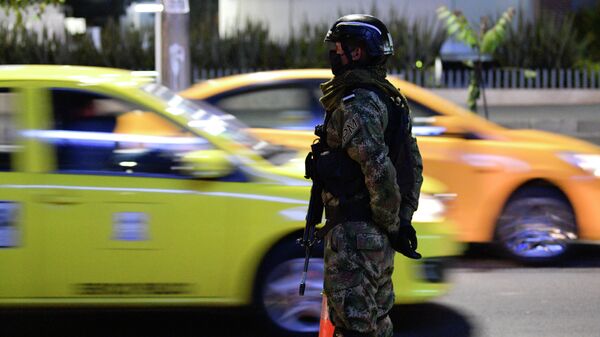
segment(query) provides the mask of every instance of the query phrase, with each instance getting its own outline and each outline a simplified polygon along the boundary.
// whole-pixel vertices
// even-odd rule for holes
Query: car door
[[[484,198],[487,184],[485,176],[481,174],[477,156],[473,154],[473,142],[479,142],[479,135],[473,133],[460,123],[443,123],[447,116],[426,106],[408,98],[413,120],[413,133],[417,138],[418,144],[424,160],[424,174],[435,178],[441,181],[448,187],[448,191],[457,195],[449,211],[449,217],[460,225],[459,240],[465,241],[477,235],[480,225],[472,220],[474,204],[483,209],[482,201]]]
[[[0,302],[37,296],[40,283],[39,273],[41,250],[40,242],[41,238],[35,227],[39,215],[31,211],[32,197],[28,190],[15,187],[29,180],[31,176],[24,164],[25,152],[26,145],[19,136],[19,132],[24,122],[24,92],[12,83],[0,83],[0,276]]]
[[[158,296],[213,297],[222,295],[223,260],[227,233],[227,199],[209,196],[201,192],[218,189],[222,181],[193,179],[177,170],[179,157],[185,152],[212,149],[211,144],[140,104],[109,93],[71,87],[46,88],[50,120],[47,128],[29,130],[26,136],[48,146],[48,152],[39,154],[48,163],[49,171],[32,178],[30,184],[36,186],[36,209],[43,215],[44,297],[57,298],[80,296],[92,299],[126,296],[133,299]]]

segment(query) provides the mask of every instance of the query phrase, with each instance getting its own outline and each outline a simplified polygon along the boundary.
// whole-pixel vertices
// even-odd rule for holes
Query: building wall
[[[357,12],[374,14],[372,9],[376,9],[376,15],[385,22],[391,18],[393,11],[396,15],[406,17],[410,20],[436,20],[436,9],[441,6],[445,6],[453,10],[461,10],[471,22],[478,23],[481,17],[487,15],[494,17],[505,11],[508,7],[523,8],[527,17],[532,17],[534,9],[534,0],[421,0],[417,1],[401,0],[379,0],[375,1],[351,0],[219,0],[219,30],[221,35],[227,35],[248,20],[264,22],[268,27],[272,38],[279,40],[286,39],[304,23],[316,24],[323,23],[329,25],[342,15]]]

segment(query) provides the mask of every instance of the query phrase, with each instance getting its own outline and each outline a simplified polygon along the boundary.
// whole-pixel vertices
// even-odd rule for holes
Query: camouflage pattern
[[[359,332],[375,337],[391,337],[393,333],[392,323],[387,314],[394,304],[394,295],[391,277],[393,272],[395,251],[391,247],[388,236],[372,223],[364,222],[347,222],[333,228],[326,236],[325,251],[325,275],[324,288],[327,295],[330,318],[333,324],[337,327]]]
[[[375,93],[366,89],[356,88],[351,95],[345,97],[333,112],[326,127],[328,145],[332,148],[345,148],[350,157],[359,163],[364,174],[366,187],[369,193],[372,216],[372,222],[345,222],[335,227],[326,235],[325,252],[325,275],[324,288],[327,295],[331,320],[335,326],[373,336],[384,337],[392,337],[392,324],[387,314],[392,307],[394,299],[391,277],[393,272],[394,252],[389,241],[389,237],[394,237],[399,225],[399,211],[401,199],[396,179],[396,171],[388,156],[388,148],[384,141],[384,131],[387,125],[387,107]],[[323,191],[323,200],[326,206],[339,206],[339,201],[331,193]]]
[[[337,109],[333,111],[326,129],[328,147],[333,148],[345,147],[350,157],[359,163],[365,178],[365,183],[369,194],[373,221],[386,233],[393,235],[398,232],[399,219],[398,215],[401,199],[396,180],[396,171],[388,156],[388,148],[384,140],[384,132],[387,126],[387,108],[376,93],[368,90],[358,88],[353,91],[353,97],[342,100]],[[323,199],[326,206],[337,206],[340,202],[328,192],[324,190]]]

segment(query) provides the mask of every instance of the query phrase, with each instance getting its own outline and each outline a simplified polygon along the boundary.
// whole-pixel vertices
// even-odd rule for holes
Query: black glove
[[[414,228],[411,224],[410,220],[400,218],[400,224],[398,233],[396,237],[392,239],[392,246],[394,250],[412,259],[420,259],[421,255],[416,251],[418,244],[417,239],[416,232]]]

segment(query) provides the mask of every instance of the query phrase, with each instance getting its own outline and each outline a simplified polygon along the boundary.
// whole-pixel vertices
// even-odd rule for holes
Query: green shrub
[[[329,66],[328,51],[328,47],[324,40],[325,35],[330,27],[324,23],[311,26],[304,22],[300,30],[300,33],[295,35],[289,40],[288,44],[282,47],[284,52],[285,62],[285,67],[290,68],[316,68]]]
[[[535,21],[527,21],[520,10],[515,25],[509,26],[506,42],[494,53],[494,57],[502,67],[539,68],[570,68],[575,66],[578,60],[582,58],[589,42],[584,39],[577,39],[574,24],[574,17],[569,14],[561,18],[543,11]]]
[[[101,49],[98,51],[100,59],[96,61],[91,61],[99,65],[119,68],[132,69],[154,69],[154,34],[150,30],[146,31],[136,29],[132,26],[123,27],[117,24],[111,19],[103,28],[101,32]]]
[[[594,63],[596,68],[600,62],[600,1],[597,1],[596,5],[590,8],[584,9],[578,12],[575,17],[575,24],[579,40],[585,40],[589,42],[586,54],[582,57]],[[584,61],[583,61],[583,63],[589,63]]]
[[[393,38],[394,42],[395,53],[390,59],[388,63],[390,68],[398,69],[415,68],[416,62],[421,61],[423,67],[429,67],[433,65],[435,58],[439,56],[441,47],[447,36],[445,28],[439,24],[437,20],[431,19],[409,23],[405,18],[396,16],[396,13],[392,10],[391,19],[387,25]]]
[[[149,34],[129,27],[121,27],[110,20],[101,33],[101,49],[96,48],[90,36],[86,34],[72,35],[63,31],[64,39],[56,36],[44,30],[40,34],[26,30],[23,26],[16,26],[13,30],[0,25],[0,64],[62,64],[104,66],[132,69],[153,69],[154,53],[153,38],[148,39]]]
[[[217,29],[218,19],[213,10],[197,10],[190,22],[190,45],[192,68],[247,70],[258,69],[328,67],[326,44],[322,41],[331,23],[324,23],[312,25],[304,24],[298,32],[285,42],[270,40],[268,28],[265,24],[248,20],[227,37],[220,37]],[[88,34],[75,35],[63,34],[64,40],[43,31],[40,35],[26,31],[22,26],[10,30],[0,25],[0,64],[36,64],[43,63],[105,66],[132,69],[154,69],[154,29],[138,30],[130,26],[121,26],[110,19],[101,31],[101,48],[97,48]],[[572,14],[560,19],[544,12],[535,22],[528,22],[520,11],[513,25],[509,26],[506,33],[508,41],[492,55],[501,67],[543,68],[598,67],[600,60],[599,4],[596,8],[579,13],[576,20]],[[392,9],[390,18],[386,23],[394,39],[395,53],[387,64],[395,70],[414,69],[418,60],[423,69],[432,66],[447,36],[446,29],[435,19],[410,22]],[[207,7],[213,8],[217,3],[213,0]]]
[[[193,68],[206,69],[262,69],[324,67],[328,66],[327,47],[323,39],[329,27],[327,23],[312,25],[304,24],[298,32],[285,42],[275,41],[269,38],[269,31],[265,24],[248,20],[228,36],[220,37],[217,27],[217,17],[207,15],[190,21],[190,49]],[[44,31],[40,35],[27,31],[22,25],[12,30],[0,27],[0,64],[37,64],[41,63],[54,64],[68,64],[115,67],[130,69],[154,69],[154,29],[138,30],[129,26],[122,26],[109,19],[101,30],[101,48],[97,48],[88,34],[72,35],[65,32],[63,40]],[[413,67],[418,59],[425,66],[432,65],[446,36],[445,31],[431,21],[408,23],[406,19],[394,15],[388,24],[394,40],[396,53],[389,62],[389,66],[398,69]]]

